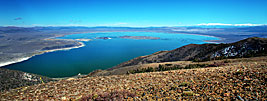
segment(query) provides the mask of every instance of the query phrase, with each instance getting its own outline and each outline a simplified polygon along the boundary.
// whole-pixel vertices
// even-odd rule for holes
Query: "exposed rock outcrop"
[[[53,79],[47,77],[34,74],[24,72],[13,70],[6,69],[4,68],[0,68],[0,92],[3,91],[4,91],[16,88],[28,86],[37,84],[44,83],[51,81],[53,81]]]

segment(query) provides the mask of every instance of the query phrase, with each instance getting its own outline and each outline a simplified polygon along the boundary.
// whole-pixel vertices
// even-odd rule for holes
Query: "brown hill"
[[[206,61],[215,59],[232,58],[249,57],[258,56],[262,56],[267,55],[267,50],[266,52],[267,46],[267,38],[262,38],[252,37],[254,38],[250,38],[239,41],[234,43],[226,44],[202,44],[200,45],[196,44],[192,44],[188,45],[169,51],[163,51],[157,52],[151,55],[143,56],[135,58],[126,62],[124,62],[108,70],[110,70],[122,67],[136,65],[140,64],[155,63],[167,62],[176,61]]]
[[[27,86],[43,83],[49,82],[51,81],[55,81],[54,79],[39,75],[35,74],[29,73],[24,72],[15,70],[11,70],[4,68],[0,68],[0,92],[6,91],[8,90],[17,88]]]

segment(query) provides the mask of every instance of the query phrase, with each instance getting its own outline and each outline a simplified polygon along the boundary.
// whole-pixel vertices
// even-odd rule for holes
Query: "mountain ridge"
[[[253,37],[252,38],[248,38],[234,43],[226,44],[199,44],[201,45],[195,44],[191,44],[169,51],[162,51],[151,54],[152,55],[141,56],[128,61],[122,63],[116,66],[109,69],[107,70],[110,70],[122,67],[136,65],[140,64],[155,63],[165,62],[178,61],[205,61],[217,59],[230,58],[253,57],[250,55],[257,56],[267,55],[266,48],[267,50],[267,38],[263,38]]]

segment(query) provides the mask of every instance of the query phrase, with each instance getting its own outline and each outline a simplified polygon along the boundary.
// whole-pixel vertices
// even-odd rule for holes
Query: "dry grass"
[[[2,93],[0,95],[1,100],[38,100],[68,100],[72,99],[75,100],[90,99],[95,100],[100,99],[111,98],[129,100],[169,100],[218,100],[239,100],[243,99],[248,100],[267,100],[266,96],[267,87],[266,83],[267,65],[267,57],[256,57],[258,58],[240,59],[228,59],[227,65],[218,67],[187,69],[175,70],[160,72],[141,73],[126,75],[118,75],[106,76],[90,77],[68,80],[61,80],[57,82],[53,82],[31,86]],[[221,62],[225,60],[205,62],[206,63]]]

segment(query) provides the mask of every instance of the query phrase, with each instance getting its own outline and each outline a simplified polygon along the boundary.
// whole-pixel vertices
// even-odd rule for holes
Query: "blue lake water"
[[[92,41],[84,42],[86,46],[81,48],[74,49],[65,51],[58,51],[35,56],[26,61],[3,67],[6,68],[28,72],[42,75],[50,77],[67,77],[76,75],[79,73],[83,74],[87,74],[92,71],[98,69],[106,69],[139,56],[148,55],[158,51],[165,50],[171,50],[192,43],[196,44],[200,44],[207,43],[203,40],[220,40],[215,37],[202,36],[198,35],[178,34],[163,33],[147,32],[105,32],[101,33],[95,33],[77,34],[69,35],[59,38],[62,39],[77,39],[84,38],[93,39]],[[140,40],[134,39],[122,39],[117,37],[119,36],[145,36],[160,37],[160,40],[154,40],[144,39]],[[111,37],[112,39],[105,40],[101,39],[94,39],[97,37]]]

